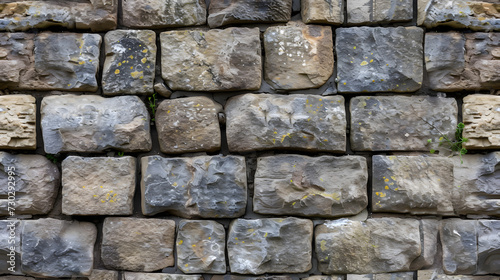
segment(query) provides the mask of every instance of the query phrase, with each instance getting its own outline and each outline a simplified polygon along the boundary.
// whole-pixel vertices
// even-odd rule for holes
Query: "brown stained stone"
[[[347,23],[352,25],[375,24],[394,22],[398,22],[411,21],[413,17],[413,0],[347,0]]]
[[[341,25],[344,21],[344,1],[340,0],[330,0],[326,1],[322,0],[301,0],[301,13],[302,19],[304,23],[316,23],[337,25]]]
[[[463,121],[465,125],[462,136],[469,140],[463,144],[463,147],[467,149],[491,149],[500,148],[500,96],[477,94],[464,96],[462,109],[463,115]]]
[[[34,97],[30,95],[5,95],[0,97],[0,149],[36,149],[36,101]]]
[[[19,87],[24,81],[20,78],[26,76],[25,71],[32,68],[35,62],[34,51],[34,42],[35,34],[25,33],[0,33],[0,89]]]
[[[203,280],[204,278],[200,275],[188,275],[176,274],[154,273],[147,273],[127,272],[123,272],[123,280]]]

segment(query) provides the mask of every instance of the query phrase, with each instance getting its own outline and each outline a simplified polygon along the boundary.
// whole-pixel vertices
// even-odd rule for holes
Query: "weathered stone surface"
[[[294,218],[287,218],[283,219],[273,218],[267,219],[256,219],[252,220],[238,219],[234,220],[231,224],[227,242],[229,262],[231,273],[248,274],[277,273],[296,273],[305,272],[311,269],[313,223],[309,220]]]
[[[27,68],[31,69],[34,68],[34,42],[35,34],[21,33],[0,33],[0,89],[9,88],[14,88],[18,87],[25,82],[21,77],[26,76],[25,72]]]
[[[224,226],[214,221],[198,220],[183,220],[179,222],[176,242],[177,262],[177,266],[183,273],[211,273],[222,274],[226,272],[225,249],[225,233]]]
[[[292,90],[310,88],[317,88],[323,85],[333,73],[334,64],[332,30],[330,26],[308,25],[298,21],[288,23],[286,26],[281,26],[269,27],[264,34],[265,64],[265,79],[274,89]]]
[[[258,1],[250,0],[233,0],[229,1],[223,0],[211,0],[209,8],[208,25],[212,28],[230,24],[253,23],[265,23],[286,22],[290,20],[292,11],[292,0],[262,0]]]
[[[414,219],[386,218],[378,218],[376,219],[369,219],[365,222],[354,221],[343,219],[330,221],[316,227],[315,234],[315,243],[319,270],[324,274],[339,273],[352,273],[356,274],[369,273],[381,273],[389,271],[408,271],[411,263],[421,254],[421,244],[419,230],[419,222]]]
[[[467,149],[489,149],[500,148],[500,131],[499,127],[500,121],[500,96],[476,94],[464,97],[462,109],[463,115],[463,122],[465,125],[462,136],[469,140],[462,145]]]
[[[301,0],[301,15],[303,22],[308,23],[321,23],[326,24],[339,25],[344,22],[344,5],[342,0]]]
[[[468,28],[477,31],[496,31],[500,30],[500,12],[498,4],[478,1],[456,0],[445,1],[423,0],[418,0],[418,15],[417,24],[422,25],[428,28],[432,28],[438,26],[449,26],[455,28]]]
[[[0,97],[0,149],[36,149],[36,101],[34,97],[30,95],[5,95]]]
[[[347,274],[346,280],[413,280],[414,278],[414,273],[412,272],[399,272],[397,273],[393,273],[371,274]]]
[[[346,148],[346,122],[344,100],[343,96],[322,96],[297,94],[285,96],[281,95],[259,94],[246,94],[233,97],[226,102],[225,111],[227,118],[227,135],[229,150],[235,152],[246,152],[259,150],[280,149],[290,149],[310,151],[344,152]]]
[[[476,265],[478,260],[477,253],[477,242],[476,238],[477,234],[477,222],[473,220],[449,219],[441,221],[440,234],[440,238],[442,245],[443,252],[442,261],[444,271],[448,274],[473,274],[476,270]]]
[[[88,280],[118,280],[119,275],[117,271],[103,270],[98,270],[94,269]]]
[[[345,277],[342,275],[316,275],[305,278],[301,278],[301,280],[345,280]]]
[[[216,103],[207,97],[200,96],[179,99],[167,100],[161,102],[157,109],[155,118],[161,152],[177,154],[175,153],[199,152],[203,151],[212,152],[219,150],[221,146],[221,135],[218,118],[218,112],[222,112],[222,106]]]
[[[0,194],[3,198],[0,201],[0,216],[9,216],[9,206],[15,209],[15,215],[28,214],[47,214],[52,208],[59,189],[60,178],[60,174],[57,166],[41,155],[14,155],[4,152],[0,152]],[[13,200],[15,205],[9,204],[9,193],[13,191],[16,193],[10,193],[16,198]]]
[[[204,0],[143,0],[139,1],[133,0],[122,0],[123,20],[123,24],[128,27],[137,28],[159,28],[185,26],[202,25],[206,23],[206,5]]]
[[[22,276],[2,276],[1,280],[36,280],[35,278]]]
[[[203,277],[200,275],[188,275],[176,274],[154,273],[146,273],[128,272],[124,272],[123,275],[123,280],[203,280]]]
[[[244,215],[247,201],[246,166],[244,157],[238,156],[203,156],[187,158],[163,158],[159,156],[142,157],[141,163],[142,169],[141,191],[142,195],[142,211],[144,215],[152,215],[166,211],[185,218],[197,217],[208,218],[234,218]]]
[[[166,98],[170,98],[172,94],[172,91],[169,90],[163,82],[159,82],[154,84],[154,91],[160,95]]]
[[[420,256],[413,261],[410,267],[411,270],[416,270],[431,267],[434,263],[437,251],[438,246],[438,235],[439,231],[440,221],[436,219],[419,219],[420,225],[421,241],[421,245],[422,251]]]
[[[95,32],[110,30],[116,28],[117,24],[117,1],[111,0],[92,0],[88,1],[6,1],[8,2],[0,5],[0,30],[5,31],[25,31],[33,28],[37,29],[58,26],[70,29],[90,29]]]
[[[447,157],[400,156],[392,156],[374,155],[372,159],[373,164],[372,189],[373,212],[391,212],[419,214],[454,215],[454,210],[452,200],[452,195],[454,179],[453,174],[453,162]]]
[[[458,110],[456,100],[452,98],[447,98],[424,96],[376,96],[368,97],[359,96],[351,99],[350,107],[351,115],[351,141],[352,149],[356,151],[382,151],[389,150],[402,151],[406,150],[423,151],[428,151],[432,148],[436,148],[442,133],[450,139],[453,139],[456,128]],[[433,144],[428,143],[427,139],[431,139]]]
[[[143,102],[136,96],[123,96],[111,98],[105,98],[93,95],[84,95],[80,96],[70,95],[63,95],[59,96],[50,96],[43,98],[41,106],[41,122],[45,153],[56,154],[62,151],[67,152],[100,152],[112,148],[126,152],[149,151],[152,147],[149,124],[149,114]]]
[[[411,21],[413,17],[413,0],[372,0],[374,1],[367,0],[347,0],[347,23],[356,25],[367,24],[397,22]]]
[[[477,274],[500,274],[500,268],[498,265],[500,262],[500,220],[479,220],[477,226],[478,224],[477,233],[477,253],[478,257],[477,262]]]
[[[21,237],[22,225],[20,221],[16,220],[0,220],[0,274],[21,274]],[[4,277],[0,277],[0,279],[4,280]]]
[[[351,28],[340,28],[336,30],[337,74],[338,90],[342,93],[371,92],[410,92],[418,90],[421,86],[423,78],[423,29],[415,27],[353,27]]]
[[[66,215],[131,215],[133,212],[133,199],[135,188],[136,178],[135,174],[136,168],[136,159],[129,156],[117,158],[105,157],[85,157],[69,156],[62,163],[62,213]]]
[[[203,91],[254,90],[260,89],[262,76],[261,48],[258,28],[229,28],[225,29],[217,29],[206,31],[168,31],[160,34],[162,59],[162,77],[172,90]]]
[[[498,276],[482,276],[460,275],[447,275],[434,270],[420,270],[417,272],[418,276],[418,280],[498,280]]]
[[[244,276],[242,276],[235,274],[228,274],[226,275],[215,275],[209,280],[292,280],[292,276],[282,275],[268,275],[256,276],[252,277],[248,275]],[[342,279],[337,279],[340,280],[344,280]]]
[[[126,94],[146,94],[153,93],[153,84],[155,76],[156,49],[156,36],[155,32],[148,30],[117,30],[108,32],[104,37],[106,57],[104,64],[103,71],[102,85],[103,93],[107,95]]]
[[[315,158],[297,155],[280,155],[278,156],[262,157],[258,159],[254,182],[253,210],[257,213],[264,214],[333,217],[355,215],[365,209],[368,203],[367,190],[368,171],[365,158],[358,156],[349,156],[341,157],[323,156]]]
[[[425,38],[425,53],[426,69],[428,73],[430,86],[433,90],[446,91],[478,90],[495,89],[500,89],[500,75],[498,71],[500,67],[500,33],[472,33],[466,34],[455,32],[449,32],[447,33],[426,33]]]
[[[86,222],[56,220],[51,218],[45,219],[23,221],[24,225],[22,232],[22,271],[27,274],[39,277],[59,277],[86,276],[90,275],[92,271],[94,258],[93,254],[95,241],[97,236],[97,230],[94,224]]]
[[[101,249],[101,258],[105,266],[108,268],[119,270],[142,271],[148,272],[162,269],[166,267],[174,265],[174,258],[173,254],[175,230],[175,222],[171,220],[158,219],[128,218],[109,217],[104,220],[103,229],[103,237]]]

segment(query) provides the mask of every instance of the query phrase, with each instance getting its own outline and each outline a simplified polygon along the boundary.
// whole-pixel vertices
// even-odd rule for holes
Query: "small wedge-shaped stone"
[[[4,96],[0,96],[0,149],[36,149],[36,101],[34,97],[30,95],[6,95]]]
[[[102,270],[93,269],[92,273],[88,278],[88,280],[119,280],[119,275],[118,271]]]
[[[400,272],[396,273],[392,273],[370,274],[347,274],[346,276],[346,280],[413,280],[414,278],[414,273],[412,272]]]
[[[41,106],[41,122],[45,153],[56,154],[60,152],[101,152],[112,148],[126,152],[149,151],[152,147],[149,124],[149,114],[143,102],[136,96],[124,96],[109,98],[93,95],[63,95],[59,96],[50,96],[43,98]]]
[[[247,201],[246,165],[244,157],[238,156],[204,156],[185,158],[165,158],[158,156],[150,156],[141,158],[142,178],[141,182],[142,204],[142,211],[144,215],[152,215],[166,211],[185,218],[197,217],[208,218],[234,218],[244,215]]]
[[[160,34],[162,59],[162,77],[172,90],[201,91],[257,90],[261,87],[262,72],[260,34],[258,28],[228,28],[226,29],[215,29],[207,31],[199,30],[168,31]]]
[[[260,150],[281,149],[290,149],[308,151],[344,152],[346,148],[346,122],[344,100],[343,96],[325,96],[296,94],[287,96],[266,94],[246,94],[233,97],[227,101],[225,109],[227,120],[227,134],[229,150],[235,152],[247,152]]]
[[[301,0],[301,15],[303,22],[308,23],[319,23],[326,24],[339,25],[344,22],[344,1],[340,0],[330,0],[326,1],[322,0]]]
[[[336,273],[340,274],[351,273],[356,274],[408,271],[412,262],[421,254],[421,245],[418,219],[383,218],[369,219],[365,222],[353,221],[345,219],[330,221],[316,227],[315,234],[315,248],[319,264],[318,268],[322,273],[329,274]]]
[[[311,269],[313,223],[309,220],[293,218],[280,219],[276,218],[268,219],[256,219],[252,220],[238,219],[234,220],[231,224],[227,242],[229,262],[231,273],[246,274],[279,273],[296,273],[305,272]]]
[[[127,272],[123,272],[123,280],[203,280],[204,278],[200,275],[190,275],[176,274],[154,273],[147,273]]]
[[[276,156],[262,157],[258,159],[254,182],[254,195],[253,200],[254,212],[262,214],[312,216],[333,217],[355,215],[365,209],[368,203],[366,184],[368,179],[366,158],[358,156],[349,156],[341,157],[323,156],[315,158],[297,155],[282,155]]]
[[[436,219],[419,219],[420,224],[421,240],[421,245],[422,251],[420,256],[411,263],[410,270],[417,270],[425,268],[428,268],[433,266],[439,245],[438,242],[438,235],[439,233],[440,221]]]
[[[456,128],[458,111],[456,99],[452,98],[447,98],[424,96],[374,96],[370,97],[360,96],[351,99],[350,107],[351,113],[351,141],[352,149],[356,151],[428,151],[433,148],[438,149],[437,144],[443,135],[453,140]],[[430,138],[433,144],[427,143]]]
[[[48,218],[47,219],[29,220],[23,222],[24,226],[22,230],[22,272],[37,277],[53,277],[57,278],[77,276],[89,276],[92,272],[94,257],[94,246],[97,236],[97,229],[95,225],[89,222],[65,221]]]
[[[450,219],[446,219],[441,222],[440,233],[440,241],[441,239],[443,253],[442,258],[443,269],[448,274],[475,274],[478,261],[477,250],[477,221],[472,220]]]
[[[351,25],[371,24],[375,24],[394,22],[398,22],[411,21],[413,18],[413,0],[347,0],[347,23]]]
[[[22,225],[21,221],[17,220],[0,220],[0,274],[22,274],[21,269],[21,237]],[[5,275],[0,279],[5,280]]]
[[[477,235],[478,246],[477,250],[478,250],[477,274],[500,274],[500,268],[498,264],[500,260],[500,220],[479,220],[478,223]]]
[[[496,149],[500,148],[500,129],[499,125],[500,121],[500,96],[477,94],[464,96],[462,109],[463,115],[463,121],[465,125],[462,136],[469,140],[462,145],[467,149]]]

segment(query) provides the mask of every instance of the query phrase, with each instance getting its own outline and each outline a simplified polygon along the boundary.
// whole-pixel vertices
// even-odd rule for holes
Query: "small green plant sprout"
[[[57,155],[49,154],[44,155],[46,156],[46,158],[55,164],[59,163],[58,162],[58,160]]]
[[[122,151],[120,151],[117,153],[119,157],[123,157],[124,156],[124,152]]]
[[[466,138],[462,137],[464,127],[465,127],[464,123],[458,123],[457,126],[455,133],[455,139],[450,139],[445,135],[438,130],[439,131],[441,135],[439,139],[437,140],[439,141],[438,145],[439,147],[443,146],[453,152],[453,154],[458,153],[459,156],[461,161],[461,164],[463,164],[463,160],[462,156],[466,154],[468,150],[463,147],[463,143],[467,142],[469,138]],[[437,151],[435,149],[431,149],[429,153],[433,154]],[[432,139],[428,139],[427,141],[429,144],[432,143]]]
[[[149,103],[150,104],[148,104],[151,110],[152,114],[152,116],[151,121],[155,121],[156,105],[157,107],[156,101],[157,103],[156,95],[156,91],[152,96],[148,97]]]

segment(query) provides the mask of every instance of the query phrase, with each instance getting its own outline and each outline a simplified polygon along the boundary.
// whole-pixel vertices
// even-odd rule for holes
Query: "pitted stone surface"
[[[88,280],[118,280],[119,275],[117,271],[104,270],[100,270],[94,269]]]
[[[296,94],[287,96],[264,94],[246,94],[233,97],[226,102],[225,111],[227,118],[227,135],[229,150],[235,152],[244,152],[275,149],[293,149],[307,151],[313,151],[344,152],[346,148],[346,122],[344,100],[343,96],[325,96]]]
[[[7,95],[3,96],[0,96],[0,149],[36,149],[36,101],[34,97],[30,95]]]
[[[453,162],[447,157],[400,156],[391,156],[375,155],[371,158],[373,163],[372,190],[373,212],[391,212],[417,214],[454,215],[452,195],[454,179],[453,174]]]
[[[257,1],[253,0],[232,0],[228,1],[224,0],[211,0],[209,8],[208,24],[212,29],[223,25],[249,23],[267,23],[286,22],[290,20],[292,11],[292,0],[261,0]]]
[[[22,274],[21,269],[21,240],[22,222],[18,220],[0,220],[0,274]],[[5,280],[5,275],[0,279]]]
[[[143,102],[136,96],[124,96],[109,98],[93,95],[63,95],[59,96],[50,96],[43,98],[41,106],[41,122],[45,153],[56,154],[60,152],[100,152],[112,148],[126,152],[149,151],[152,147],[149,124],[149,114]]]
[[[415,27],[354,27],[350,28],[337,28],[336,33],[337,71],[338,92],[345,93],[370,92],[410,92],[418,90],[421,86],[423,79],[423,29]]]
[[[153,93],[153,84],[155,76],[156,49],[156,35],[153,31],[147,30],[119,30],[108,32],[104,37],[106,57],[103,70],[102,87],[103,93],[107,95],[128,94],[146,94]]]
[[[175,223],[173,220],[155,219],[109,217],[104,220],[103,229],[103,236],[101,250],[101,257],[104,264],[107,268],[119,270],[139,271],[143,271],[147,272],[159,270],[174,265],[174,258],[173,253],[174,247]]]
[[[174,27],[198,25],[202,25],[206,23],[206,5],[204,0],[143,0],[139,1],[135,0],[122,0],[123,20],[123,24],[128,27],[135,28],[157,28]]]
[[[311,269],[313,223],[309,220],[294,218],[287,218],[283,219],[275,218],[257,219],[251,220],[239,219],[233,220],[230,226],[227,244],[228,248],[228,256],[231,273],[246,274],[279,273],[296,273],[305,272]]]
[[[317,88],[323,85],[333,73],[334,64],[332,31],[330,26],[306,25],[301,22],[296,21],[288,23],[286,26],[281,26],[269,27],[264,34],[264,47],[266,56],[265,61],[265,77],[267,82],[275,89],[291,90],[310,88]]]
[[[412,272],[399,272],[395,273],[391,273],[371,274],[347,274],[346,276],[346,280],[413,280],[414,278],[414,273]]]
[[[258,159],[254,182],[253,211],[260,214],[287,215],[333,217],[355,215],[365,209],[368,203],[367,190],[368,171],[365,158],[358,156],[349,156],[341,157],[323,156],[315,158],[297,155],[281,155],[277,156],[262,157]]]
[[[209,273],[222,274],[226,272],[225,249],[225,233],[224,226],[214,221],[198,220],[183,220],[179,222],[176,242],[177,262],[178,268],[184,273]]]
[[[500,258],[500,220],[479,220],[477,226],[478,224],[477,234],[478,232],[477,241],[477,252],[478,256],[477,263],[477,274],[500,274],[500,269],[498,265]]]
[[[315,248],[319,262],[318,267],[321,272],[327,274],[335,273],[340,274],[350,273],[354,274],[408,271],[412,262],[421,254],[421,247],[419,223],[416,219],[384,218],[369,219],[365,222],[353,221],[344,218],[339,220],[328,221],[324,224],[317,226],[315,232]]]
[[[463,115],[463,121],[465,125],[462,136],[469,140],[462,145],[467,149],[491,149],[500,148],[500,130],[499,126],[500,120],[500,96],[477,94],[464,97],[462,109]]]
[[[438,235],[439,231],[440,221],[436,219],[419,219],[420,224],[421,242],[421,246],[422,250],[421,255],[412,262],[410,268],[412,270],[427,269],[425,268],[433,267],[437,252],[438,244]]]
[[[31,220],[23,221],[24,226],[22,230],[22,272],[37,277],[56,277],[89,276],[92,272],[94,257],[94,246],[97,236],[97,230],[95,225],[89,222],[65,221],[48,218],[47,219]]]
[[[302,20],[306,23],[319,23],[326,24],[339,25],[344,22],[344,5],[342,0],[301,0],[301,12]]]
[[[187,158],[163,158],[159,156],[142,157],[141,163],[142,169],[141,191],[142,195],[142,211],[144,215],[152,215],[162,212],[168,212],[175,215],[187,218],[195,217],[210,218],[233,218],[241,216],[245,213],[247,198],[246,164],[243,156],[203,156]]]
[[[131,215],[133,212],[133,199],[135,188],[136,178],[135,174],[136,168],[136,159],[128,156],[116,158],[106,157],[85,157],[69,156],[62,163],[62,213],[66,215]]]
[[[378,96],[366,97],[368,96],[352,97],[350,106],[351,116],[351,141],[352,149],[356,151],[387,151],[391,150],[400,151],[410,150],[417,151],[428,151],[432,148],[438,149],[437,144],[442,133],[450,139],[454,139],[454,134],[456,129],[458,112],[456,100],[452,98],[447,98],[424,96]],[[433,144],[427,143],[430,138]]]
[[[442,245],[443,252],[442,261],[444,271],[448,274],[475,274],[478,261],[477,250],[477,221],[473,220],[449,219],[441,221],[440,232],[440,238]]]
[[[123,280],[203,280],[204,278],[200,275],[188,275],[176,274],[154,273],[146,273],[128,272],[124,272],[123,275]]]
[[[262,67],[259,28],[228,28],[226,29],[215,29],[207,31],[184,30],[180,31],[168,31],[160,34],[162,59],[161,65],[162,69],[162,77],[172,90],[201,91],[255,90],[259,89],[261,85],[261,71]]]
[[[162,101],[157,109],[155,118],[161,152],[174,154],[176,153],[199,152],[203,151],[212,152],[219,150],[221,146],[221,135],[218,117],[218,112],[222,112],[222,106],[206,97],[201,96],[199,97],[191,97]]]
[[[372,0],[374,1],[366,0],[347,0],[347,23],[357,25],[379,23],[400,22],[411,21],[413,17],[413,4],[412,0]]]
[[[52,209],[55,200],[58,193],[60,180],[60,173],[56,165],[51,162],[41,155],[14,155],[4,152],[0,152],[0,195],[4,197],[0,201],[0,216],[9,216],[8,206],[13,206],[16,215],[27,214],[35,215],[46,214]],[[14,199],[15,205],[9,205],[9,192],[13,192],[8,187],[13,187],[15,192]]]

